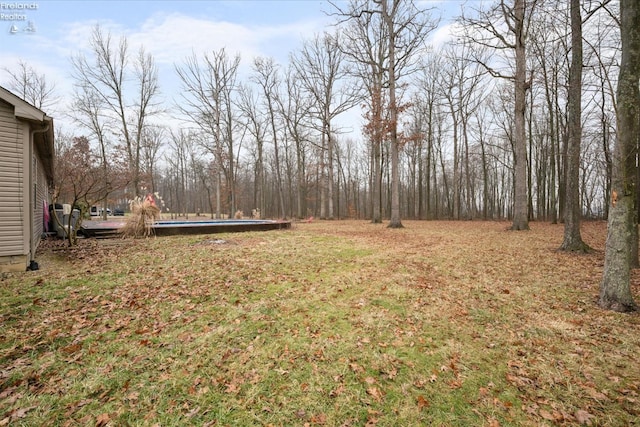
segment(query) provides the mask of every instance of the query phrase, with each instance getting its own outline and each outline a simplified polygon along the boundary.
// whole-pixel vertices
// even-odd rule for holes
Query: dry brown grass
[[[0,424],[35,425],[255,425],[395,426],[400,425],[476,426],[629,426],[638,425],[640,316],[601,311],[596,304],[602,269],[606,223],[583,223],[583,238],[596,251],[586,255],[561,254],[562,226],[534,222],[528,232],[507,231],[508,222],[403,222],[406,228],[393,230],[363,221],[313,221],[286,231],[130,240],[86,240],[76,249],[50,247],[40,256],[40,271],[4,276],[0,284]],[[639,278],[634,273],[633,292],[638,298]]]
[[[140,200],[134,200],[130,203],[131,215],[128,215],[125,223],[120,230],[123,237],[130,237],[134,238],[145,237],[150,237],[153,233],[153,226],[156,221],[160,219],[160,210],[156,205],[152,198],[147,197],[147,198]]]

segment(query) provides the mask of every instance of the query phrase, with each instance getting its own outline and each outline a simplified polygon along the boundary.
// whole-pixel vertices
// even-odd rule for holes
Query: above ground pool
[[[153,233],[158,236],[197,234],[206,234],[230,232],[263,231],[291,228],[291,222],[287,221],[243,219],[234,219],[232,220],[200,220],[190,221],[182,220],[162,220],[155,222],[152,227]],[[106,221],[94,220],[83,222],[79,234],[89,237],[106,237],[112,235],[116,235],[118,231],[123,225],[125,221],[118,221],[108,220]]]

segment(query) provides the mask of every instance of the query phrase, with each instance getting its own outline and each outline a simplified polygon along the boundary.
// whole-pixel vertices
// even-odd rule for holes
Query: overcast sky
[[[27,1],[1,0],[0,5],[0,67],[13,69],[19,60],[25,61],[39,72],[46,74],[48,82],[54,83],[64,100],[72,90],[69,57],[87,50],[91,29],[98,23],[115,37],[126,35],[133,52],[141,45],[154,56],[160,72],[160,87],[167,102],[172,102],[179,84],[174,71],[174,64],[181,64],[187,56],[224,48],[230,55],[240,53],[243,67],[249,68],[254,57],[259,56],[273,57],[277,62],[287,63],[289,53],[300,47],[303,40],[330,28],[335,19],[326,14],[332,11],[331,5],[323,0],[299,0],[137,1],[57,1],[53,0]],[[452,16],[459,15],[463,0],[427,0],[419,3],[433,9],[434,16],[443,16],[441,34],[445,33]],[[8,74],[0,69],[0,85],[7,85]]]

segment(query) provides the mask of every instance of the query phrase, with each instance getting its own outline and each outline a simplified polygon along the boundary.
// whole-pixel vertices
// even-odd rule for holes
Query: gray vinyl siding
[[[24,192],[24,143],[23,126],[15,119],[13,106],[0,100],[0,256],[24,255],[24,223],[23,216],[25,212],[24,205],[27,201]]]
[[[35,246],[31,249],[34,253],[44,231],[44,202],[48,200],[48,189],[47,180],[44,171],[44,167],[39,157],[34,156],[35,169],[34,172],[35,194],[35,200],[33,216],[33,237],[32,241]]]

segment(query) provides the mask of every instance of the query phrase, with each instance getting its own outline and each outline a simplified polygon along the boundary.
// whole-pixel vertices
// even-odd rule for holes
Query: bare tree
[[[342,35],[344,42],[340,46],[346,57],[354,65],[349,69],[353,77],[361,81],[365,94],[363,101],[366,105],[364,114],[366,121],[364,128],[364,134],[368,137],[371,148],[370,152],[371,172],[370,176],[372,223],[382,223],[381,189],[382,177],[382,145],[387,133],[388,121],[388,114],[385,114],[387,99],[384,94],[388,55],[388,45],[382,41],[386,39],[386,26],[379,13],[363,12],[369,8],[364,2],[351,2],[350,6],[344,10],[332,3],[337,10],[340,19],[346,20]]]
[[[259,107],[260,99],[258,94],[249,85],[240,85],[238,105],[241,112],[244,127],[254,141],[251,147],[254,158],[252,164],[254,173],[253,180],[253,204],[252,208],[257,208],[261,213],[266,214],[265,203],[265,189],[264,148],[268,125],[268,118],[261,112]]]
[[[132,178],[133,184],[137,187],[143,178],[142,159],[143,144],[149,144],[149,141],[144,140],[145,136],[149,136],[148,132],[151,127],[149,121],[149,117],[161,112],[159,105],[155,99],[159,94],[158,75],[158,71],[153,58],[150,53],[149,55],[141,46],[134,61],[134,74],[136,85],[136,97],[132,98],[132,111],[134,130],[134,134],[130,137],[125,139],[129,164],[133,164],[133,174]],[[125,120],[123,120],[123,129]]]
[[[587,244],[583,242],[580,230],[581,207],[580,198],[580,151],[582,136],[582,81],[583,53],[582,18],[580,8],[580,0],[569,0],[571,27],[571,62],[569,72],[568,112],[568,154],[567,158],[566,201],[564,221],[564,239],[559,249],[566,251],[579,252],[586,252],[590,249]]]
[[[191,198],[191,172],[195,172],[194,170],[193,159],[199,156],[194,156],[194,152],[198,135],[193,131],[181,129],[170,134],[169,144],[171,152],[165,154],[165,160],[168,165],[168,173],[173,179],[173,187],[174,193],[170,196],[172,213],[181,214],[188,219],[189,209],[193,204]],[[220,205],[218,202],[217,211],[218,219],[220,216]]]
[[[630,269],[632,262],[632,245],[636,245],[637,221],[634,205],[635,200],[637,145],[640,128],[640,4],[634,0],[620,0],[622,52],[617,89],[617,140],[613,160],[613,171],[611,205],[609,211],[604,270],[600,291],[599,305],[603,308],[621,312],[637,311],[637,307],[632,296],[630,286]]]
[[[285,74],[284,85],[287,91],[277,98],[288,135],[292,138],[295,144],[296,160],[296,177],[295,182],[297,190],[296,193],[296,214],[299,219],[306,215],[307,209],[306,199],[307,195],[307,187],[306,176],[308,143],[310,140],[310,112],[312,108],[312,100],[304,95],[304,90],[301,83],[301,78],[293,66],[290,66]]]
[[[324,33],[323,35],[317,35],[311,40],[305,42],[302,50],[291,58],[304,88],[314,101],[310,113],[320,122],[321,140],[321,166],[322,180],[320,217],[334,219],[334,154],[335,134],[337,130],[333,128],[336,117],[358,104],[358,92],[347,79],[349,73],[343,53],[339,48],[341,43],[339,34]]]
[[[8,88],[30,104],[43,111],[49,111],[55,108],[60,98],[56,94],[55,84],[48,82],[45,74],[39,74],[34,68],[21,59],[18,63],[17,70],[10,69],[9,67],[3,67],[3,70],[9,74],[10,78],[7,84]]]
[[[74,83],[80,92],[99,98],[95,105],[100,108],[99,114],[108,119],[108,127],[124,144],[124,149],[131,174],[132,191],[134,195],[140,195],[141,167],[141,150],[144,128],[152,116],[160,112],[157,100],[159,94],[158,71],[152,56],[141,47],[135,57],[131,57],[126,37],[122,37],[117,44],[113,42],[110,32],[105,32],[97,25],[91,34],[90,45],[92,61],[83,54],[79,54],[71,58]]]
[[[234,134],[235,128],[238,124],[235,119],[234,102],[234,97],[238,87],[237,82],[237,75],[240,62],[240,56],[229,57],[224,48],[203,56],[202,64],[195,54],[186,59],[184,66],[175,66],[176,71],[182,83],[184,90],[181,96],[183,101],[178,104],[178,109],[187,116],[189,120],[202,130],[210,139],[206,144],[206,148],[214,157],[218,164],[218,170],[224,174],[227,192],[227,212],[231,218],[236,210],[235,177],[235,161],[237,148],[235,142]],[[221,191],[221,186],[216,187]]]
[[[389,106],[389,119],[387,129],[390,145],[391,171],[391,215],[389,228],[402,228],[400,210],[399,152],[403,142],[402,138],[398,131],[399,113],[404,107],[398,97],[398,88],[403,77],[416,71],[419,55],[426,47],[425,39],[437,26],[437,22],[431,18],[428,12],[417,7],[413,0],[374,0],[371,6],[368,1],[353,0],[345,10],[332,3],[339,17],[344,20],[357,19],[365,14],[379,14],[382,24],[375,43],[383,43],[387,46],[382,51],[386,61],[384,69],[386,78],[384,86],[387,90]],[[367,58],[368,53],[364,53],[361,57]]]
[[[443,107],[441,102],[439,74],[443,68],[443,60],[439,54],[430,54],[424,58],[422,69],[416,80],[416,90],[410,111],[413,115],[412,120],[419,124],[417,129],[419,133],[418,138],[423,139],[426,151],[424,159],[424,186],[419,181],[420,198],[424,199],[419,208],[419,218],[438,218],[438,175],[436,171],[437,163],[436,156],[439,124],[438,123],[444,115],[440,111]],[[424,204],[424,216],[422,210],[422,204]]]
[[[604,175],[599,177],[603,182],[602,188],[604,193],[602,203],[604,207],[602,214],[607,217],[610,204],[612,173],[612,161],[613,141],[615,137],[615,125],[616,71],[619,67],[620,51],[619,29],[620,31],[619,12],[615,10],[610,10],[617,2],[613,3],[606,1],[606,6],[598,8],[597,12],[587,22],[591,24],[590,30],[586,33],[592,37],[585,37],[583,41],[588,50],[588,55],[591,59],[591,64],[586,64],[593,72],[595,81],[587,82],[587,90],[593,94],[592,98],[598,110],[594,115],[597,119],[592,125],[592,131],[598,138],[601,149],[597,162],[602,165]],[[640,208],[640,188],[639,191],[638,208]]]
[[[110,168],[114,154],[114,147],[108,137],[109,126],[110,122],[108,115],[105,111],[107,107],[103,97],[97,91],[94,87],[87,85],[81,85],[75,87],[72,99],[72,107],[71,116],[75,121],[89,132],[90,138],[87,139],[95,144],[96,143],[100,162],[101,172],[99,175],[104,181],[102,184],[105,190],[104,198],[97,201],[102,202],[102,214],[104,220],[107,216],[107,199],[113,188],[111,182],[112,178],[108,172]]]
[[[157,190],[156,180],[157,164],[160,158],[160,150],[165,145],[166,133],[167,129],[162,126],[154,126],[148,125],[143,131],[143,137],[141,147],[141,155],[143,166],[143,172],[149,184],[151,193],[155,193]]]
[[[527,145],[525,120],[526,100],[526,94],[531,84],[531,78],[527,79],[526,57],[526,41],[530,19],[537,0],[532,0],[527,3],[525,0],[500,0],[496,5],[487,11],[476,10],[478,17],[461,16],[461,21],[465,27],[466,37],[475,42],[497,51],[508,50],[513,51],[514,61],[513,74],[507,74],[497,68],[494,64],[477,59],[494,77],[506,78],[514,82],[514,185],[514,202],[512,230],[529,230],[528,219],[529,209],[527,162]],[[507,35],[503,29],[503,25],[507,31]]]
[[[454,219],[460,219],[463,211],[462,194],[467,195],[464,205],[465,218],[472,219],[475,212],[471,198],[472,189],[469,154],[470,124],[471,117],[480,104],[483,89],[481,85],[483,73],[481,67],[472,58],[483,58],[482,54],[477,46],[466,44],[459,46],[453,46],[445,47],[440,53],[443,59],[437,75],[433,77],[439,84],[441,96],[445,100],[450,113],[453,145],[453,215]],[[463,177],[466,183],[466,190],[463,186]]]
[[[379,5],[383,20],[387,26],[388,46],[388,64],[387,71],[390,114],[389,121],[389,131],[391,146],[391,215],[389,228],[403,228],[400,217],[400,187],[398,171],[399,165],[399,153],[402,142],[398,134],[399,113],[401,108],[401,104],[397,99],[397,87],[402,77],[415,71],[415,64],[420,50],[424,48],[424,42],[429,33],[438,26],[425,11],[416,7],[413,1],[392,0],[389,8],[388,0],[373,0]]]
[[[561,143],[567,139],[565,130],[566,124],[566,106],[562,105],[566,91],[563,79],[566,73],[568,58],[566,34],[570,33],[567,27],[567,18],[562,7],[564,0],[556,0],[556,4],[549,4],[551,12],[544,10],[540,13],[535,25],[530,28],[530,45],[542,90],[543,101],[539,102],[538,120],[543,120],[543,115],[546,115],[545,126],[548,139],[545,149],[548,154],[542,164],[547,172],[546,177],[546,217],[554,224],[558,222],[558,215],[564,212],[565,175],[564,161],[566,155],[560,155]]]
[[[276,179],[276,186],[279,205],[279,212],[281,216],[286,217],[280,155],[279,138],[278,140],[279,132],[277,120],[277,99],[280,88],[280,78],[278,68],[272,58],[256,58],[253,65],[254,73],[253,80],[260,86],[263,104],[266,109],[268,120],[274,147],[274,155]]]

